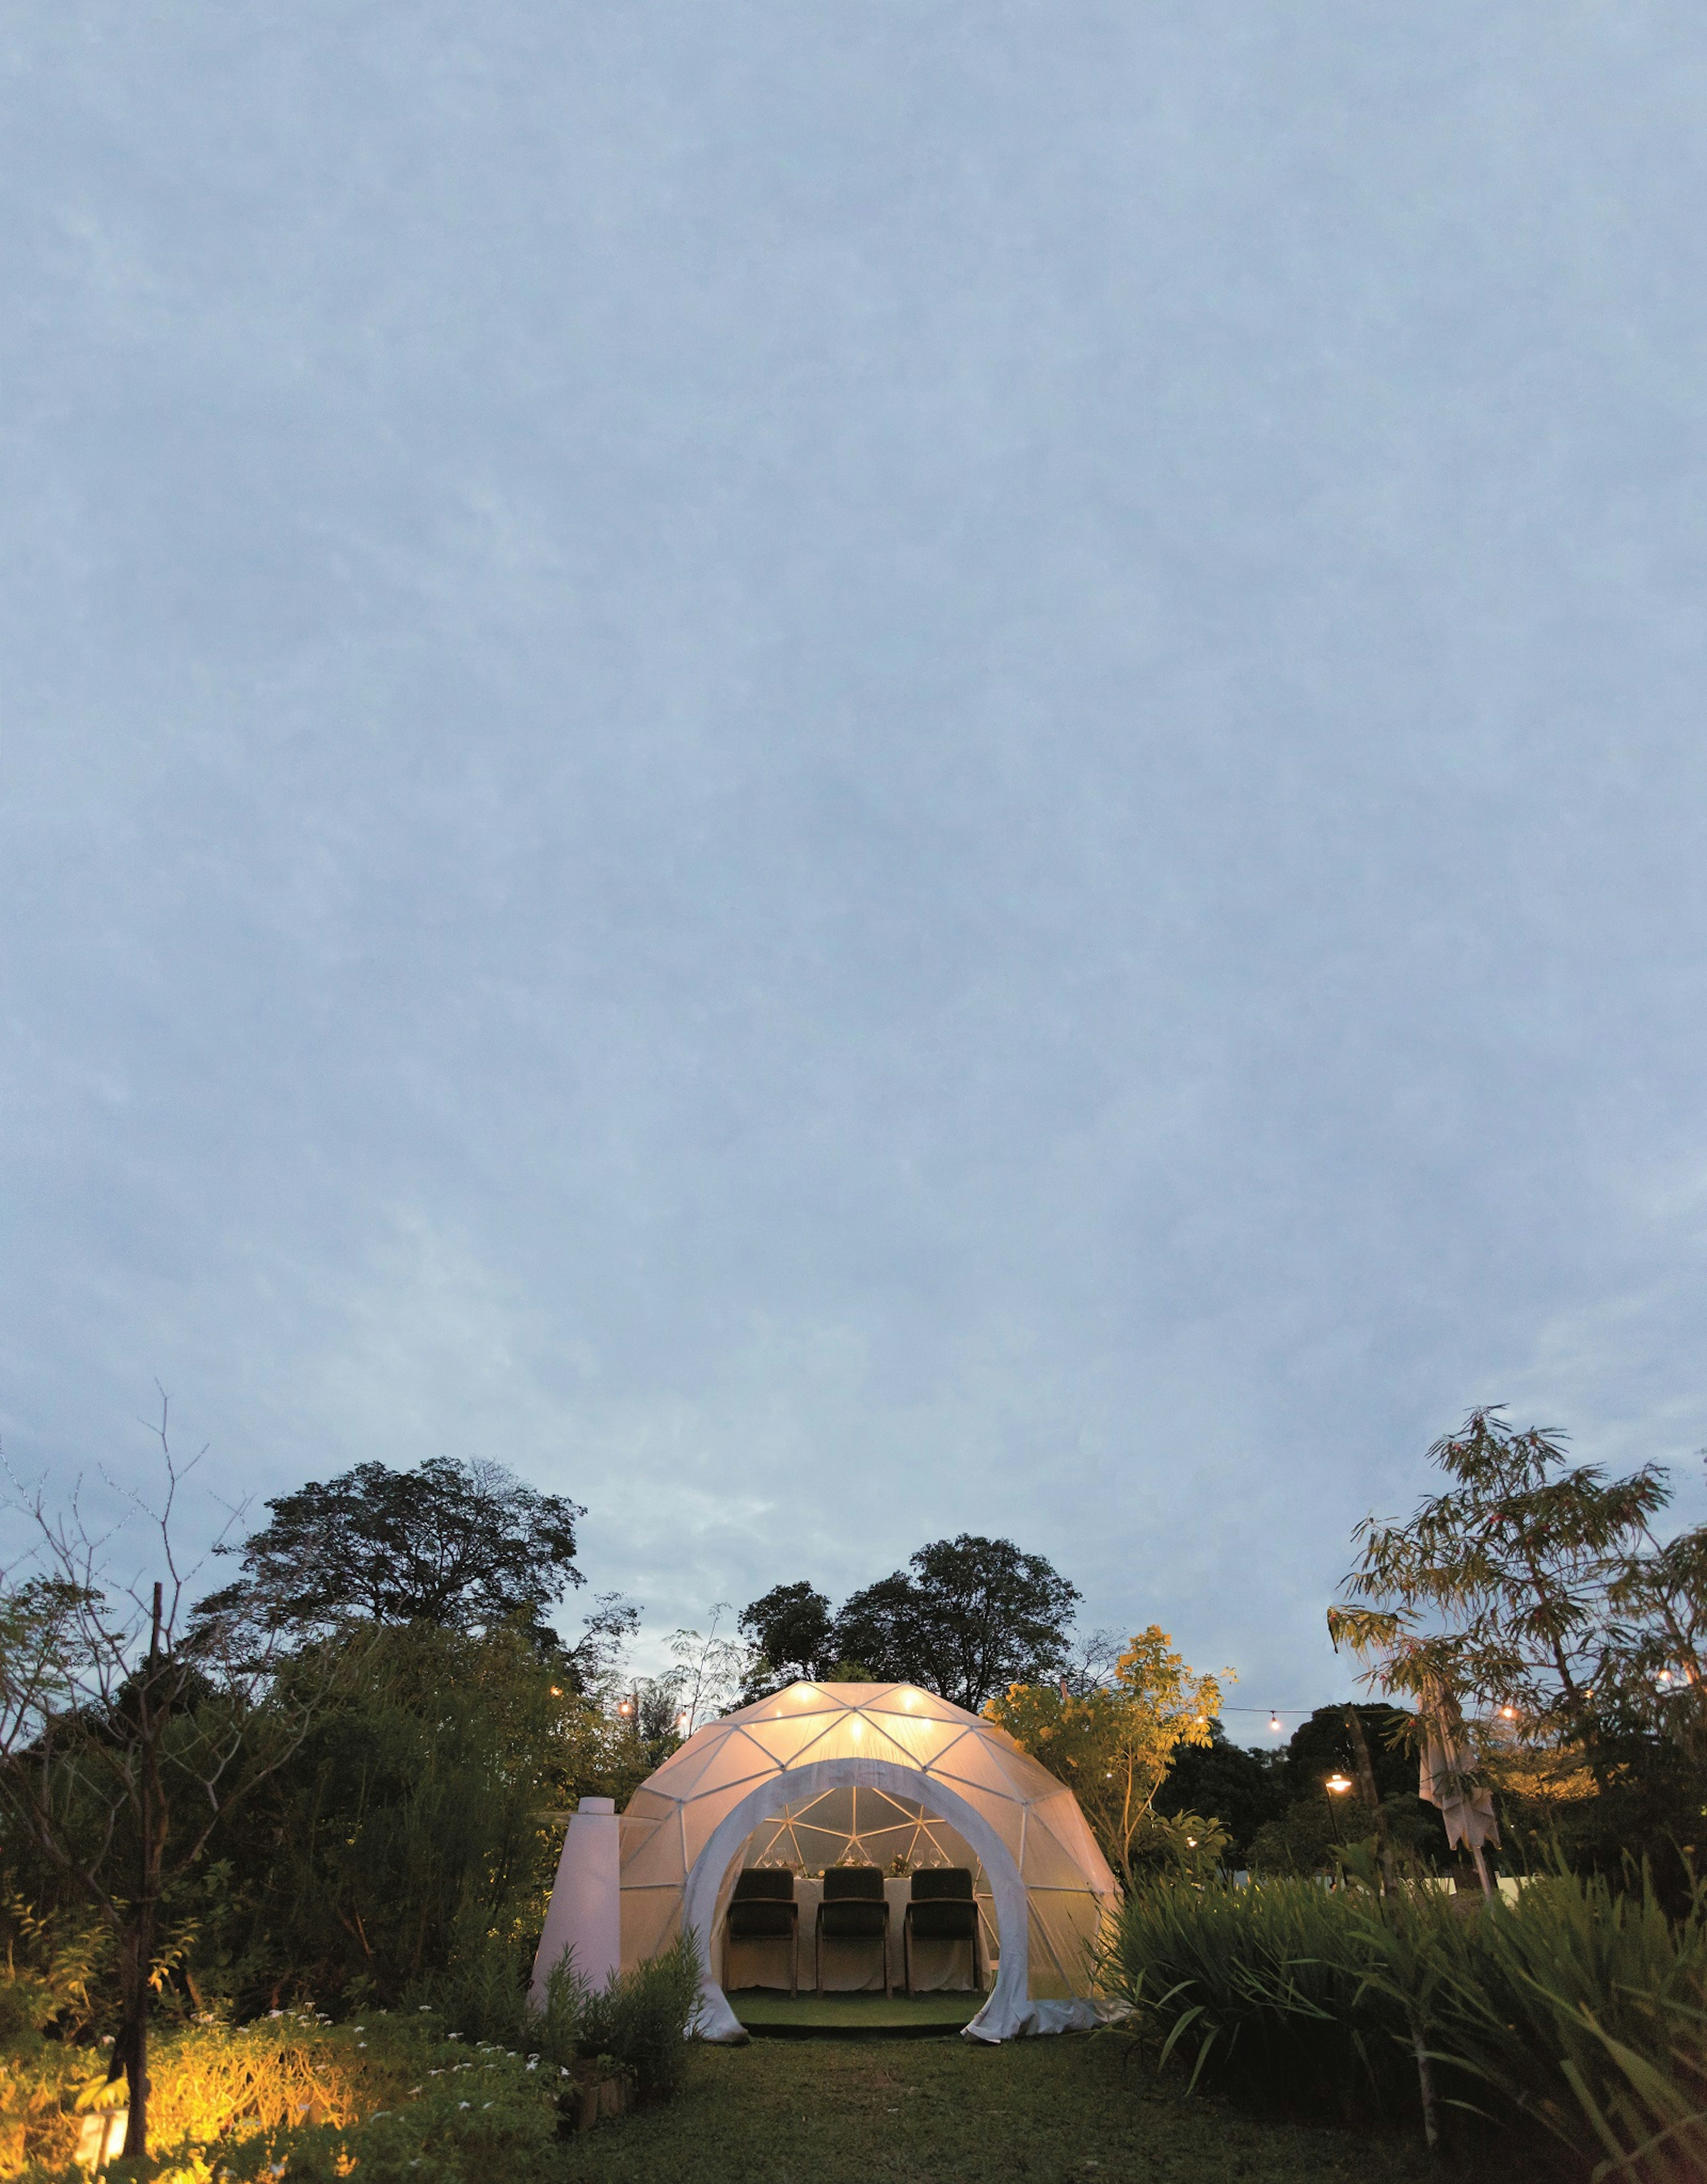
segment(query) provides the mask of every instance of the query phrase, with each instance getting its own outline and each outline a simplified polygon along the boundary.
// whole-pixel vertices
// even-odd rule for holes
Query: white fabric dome
[[[766,1823],[834,1789],[867,1788],[926,1810],[970,1846],[990,1891],[1000,1954],[996,1988],[968,2032],[987,2040],[1092,2022],[1091,1957],[1116,1894],[1115,1881],[1071,1792],[996,1725],[914,1685],[799,1683],[700,1729],[637,1791],[621,1820],[620,1940],[622,1964],[631,1967],[669,1945],[685,1922],[698,1936],[706,2005],[701,2033],[716,2040],[745,2037],[714,1975],[714,1943],[749,1838]]]

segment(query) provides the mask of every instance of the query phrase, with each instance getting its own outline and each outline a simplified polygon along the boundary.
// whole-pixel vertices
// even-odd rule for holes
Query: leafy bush
[[[628,1973],[616,1974],[600,1992],[583,1992],[579,2009],[581,2048],[585,2055],[605,2054],[633,2073],[641,2098],[667,2098],[678,2090],[687,2065],[687,2036],[697,2021],[700,2005],[700,1967],[693,1937],[684,1934],[668,1949]]]
[[[354,2164],[377,2184],[461,2184],[464,2179],[519,2184],[544,2172],[561,2125],[560,2105],[579,2097],[566,2083],[595,2058],[629,2071],[642,2094],[662,2098],[678,2086],[687,2051],[683,2031],[698,2008],[698,1964],[689,1942],[590,1993],[566,1964],[553,1977],[544,2011],[530,2010],[508,1955],[494,1945],[460,1998],[486,2014],[449,2025],[441,2010],[420,2005],[337,2027],[310,2010],[279,2011],[242,2028],[209,2020],[165,2035],[152,2051],[153,2157],[187,2184],[224,2175],[236,2183],[283,2170],[305,2184],[347,2174]],[[102,2050],[50,2042],[32,2054],[0,2062],[5,2122],[0,2126],[0,2177],[70,2176],[81,2107],[102,2094]]]
[[[1707,2164],[1707,1891],[1698,1890],[1684,1920],[1670,1920],[1645,1872],[1623,1890],[1562,1872],[1532,1882],[1513,1905],[1403,1888],[1383,1898],[1367,1885],[1330,1892],[1312,1880],[1280,1880],[1247,1890],[1159,1885],[1135,1893],[1125,1905],[1102,1969],[1106,1986],[1133,2005],[1135,2027],[1163,2060],[1185,2057],[1197,2083],[1269,2108],[1340,2117],[1417,2115],[1422,2063],[1448,2109],[1532,2141],[1540,2124],[1575,2172],[1663,2184],[1697,2184]]]

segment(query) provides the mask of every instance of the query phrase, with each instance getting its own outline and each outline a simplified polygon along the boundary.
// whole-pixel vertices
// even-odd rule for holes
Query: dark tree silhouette
[[[806,1582],[778,1585],[742,1610],[738,1627],[752,1645],[756,1657],[744,1684],[743,1699],[755,1699],[798,1679],[827,1678],[835,1659],[831,1648],[832,1619],[828,1598]]]
[[[425,1622],[455,1630],[519,1623],[544,1644],[558,1644],[544,1616],[567,1585],[581,1585],[574,1526],[585,1510],[564,1497],[538,1493],[496,1462],[435,1458],[407,1473],[369,1461],[325,1483],[314,1482],[266,1502],[272,1520],[241,1546],[244,1578],[204,1605],[215,1614],[243,1612],[262,1624],[312,1629],[355,1618],[379,1623]],[[595,1619],[603,1635],[627,1613],[612,1602]]]
[[[974,1712],[1012,1683],[1035,1683],[1061,1674],[1068,1659],[1073,1612],[1081,1596],[1042,1556],[1024,1552],[1008,1540],[964,1534],[926,1546],[911,1557],[908,1567],[850,1596],[833,1621],[828,1649],[840,1660],[859,1662],[880,1680],[912,1681]]]

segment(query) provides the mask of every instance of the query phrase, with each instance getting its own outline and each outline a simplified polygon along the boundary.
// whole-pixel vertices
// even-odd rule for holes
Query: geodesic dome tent
[[[1115,1897],[1115,1883],[1071,1792],[996,1725],[918,1687],[905,1685],[799,1683],[700,1729],[636,1792],[616,1827],[620,1844],[620,1963],[628,1969],[668,1946],[685,1925],[698,1941],[705,2004],[700,2035],[722,2041],[745,2038],[716,1975],[724,1914],[739,1871],[760,1862],[835,1863],[834,1846],[873,1864],[890,1844],[912,1863],[957,1863],[941,1853],[963,1844],[976,1863],[996,1981],[968,2033],[990,2041],[1095,2022],[1091,1957]],[[567,1945],[588,1961],[572,1930],[571,1847],[568,1843],[541,1947],[539,1977]]]

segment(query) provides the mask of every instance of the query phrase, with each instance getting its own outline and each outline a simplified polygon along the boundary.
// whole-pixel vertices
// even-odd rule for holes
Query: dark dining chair
[[[817,1993],[822,1995],[822,1943],[827,1935],[833,1939],[875,1939],[882,1949],[885,1997],[892,1992],[889,1945],[890,1910],[881,1871],[873,1865],[827,1868],[823,1879],[823,1897],[818,1908],[815,1933],[815,1976]]]
[[[799,1907],[795,1899],[795,1875],[786,1869],[756,1868],[744,1870],[738,1877],[726,1916],[724,1956],[725,1986],[727,1982],[728,1942],[733,1939],[784,1938],[788,1945],[790,1997],[798,1997],[797,1936]]]
[[[910,1948],[913,1937],[970,1941],[973,1988],[981,1991],[982,1977],[979,1915],[970,1869],[961,1868],[935,1868],[917,1870],[912,1876],[911,1897],[903,1915],[903,1947],[906,1992],[914,1992]]]

